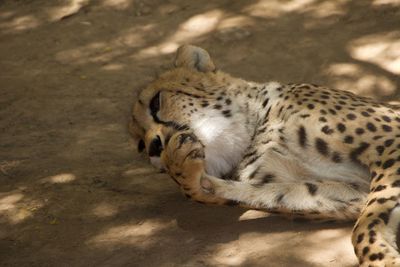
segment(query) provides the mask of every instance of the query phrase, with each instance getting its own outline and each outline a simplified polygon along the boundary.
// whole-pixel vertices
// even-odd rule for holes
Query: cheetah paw
[[[197,137],[191,131],[187,131],[183,132],[178,132],[172,136],[161,156],[162,161],[167,170],[168,174],[177,180],[178,183],[182,186],[195,181],[196,179],[199,183],[200,178],[204,172],[204,160],[205,158],[204,147]]]

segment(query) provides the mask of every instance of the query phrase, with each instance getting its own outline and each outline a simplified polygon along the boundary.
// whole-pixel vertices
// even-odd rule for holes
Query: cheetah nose
[[[149,157],[159,157],[163,149],[161,140],[159,136],[157,135],[151,142],[149,146],[149,150],[148,153]]]

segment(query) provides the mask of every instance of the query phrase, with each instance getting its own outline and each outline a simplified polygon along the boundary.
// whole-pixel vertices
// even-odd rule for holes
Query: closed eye
[[[150,111],[153,117],[157,114],[160,109],[160,92],[159,92],[151,99],[149,107],[150,109]]]

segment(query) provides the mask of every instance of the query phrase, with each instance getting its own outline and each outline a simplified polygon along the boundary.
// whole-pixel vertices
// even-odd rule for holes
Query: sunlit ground
[[[184,0],[160,1],[106,0],[6,1],[0,3],[0,192],[0,265],[9,266],[321,266],[354,266],[356,261],[350,241],[351,225],[298,223],[282,219],[263,212],[223,207],[209,207],[187,201],[167,176],[152,169],[144,156],[136,154],[127,132],[130,107],[138,91],[161,72],[172,66],[173,53],[182,43],[193,43],[208,48],[219,68],[241,77],[257,81],[278,80],[285,82],[310,82],[351,91],[380,100],[398,102],[400,79],[400,2],[396,0],[355,1],[339,0],[190,1]]]

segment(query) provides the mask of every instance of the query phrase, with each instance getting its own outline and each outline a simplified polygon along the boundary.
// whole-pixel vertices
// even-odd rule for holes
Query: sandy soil
[[[398,1],[382,0],[366,1],[292,0],[239,1],[151,0],[147,1],[117,0],[88,1],[2,0],[0,7],[0,266],[353,266],[357,263],[350,243],[351,225],[321,224],[289,221],[260,212],[224,207],[209,207],[186,201],[168,177],[155,171],[143,156],[137,154],[127,132],[130,108],[137,92],[158,73],[171,66],[173,52],[180,43],[191,43],[203,46],[210,51],[219,67],[237,76],[258,81],[275,80],[286,82],[311,82],[345,89],[382,100],[397,100],[399,96],[400,7]]]

